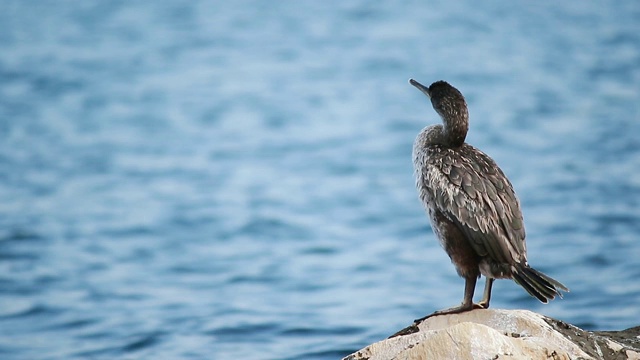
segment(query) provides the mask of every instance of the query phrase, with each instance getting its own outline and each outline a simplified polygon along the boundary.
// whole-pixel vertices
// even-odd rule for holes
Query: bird
[[[469,124],[468,108],[464,97],[460,91],[445,81],[436,81],[428,87],[411,78],[408,82],[429,97],[434,109],[443,123],[426,126],[417,136],[414,142],[412,154],[416,184],[420,200],[428,214],[433,231],[454,265],[459,276],[465,279],[464,297],[461,305],[437,311],[414,321],[419,322],[431,316],[460,313],[472,310],[489,308],[492,286],[495,279],[511,279],[544,304],[570,290],[565,285],[528,265],[524,222],[519,201],[509,180],[493,159],[480,150],[465,142]],[[486,280],[482,301],[473,303],[476,283],[482,274]]]

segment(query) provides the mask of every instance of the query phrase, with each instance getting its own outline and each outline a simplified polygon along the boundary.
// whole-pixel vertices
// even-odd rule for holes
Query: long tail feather
[[[526,264],[518,264],[512,272],[513,280],[521,286],[532,296],[536,298],[543,303],[547,303],[548,301],[553,299],[557,296],[562,297],[561,291],[569,292],[569,290],[566,286],[554,279],[530,267]]]

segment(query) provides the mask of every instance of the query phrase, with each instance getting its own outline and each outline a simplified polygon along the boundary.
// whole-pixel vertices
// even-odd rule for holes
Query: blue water
[[[426,98],[406,82],[411,77],[425,83],[445,78],[467,96],[472,120],[468,141],[493,156],[512,181],[521,200],[527,229],[530,263],[572,288],[565,298],[543,306],[510,281],[496,282],[492,307],[538,311],[588,329],[620,329],[640,325],[640,20],[640,3],[633,1],[538,2],[527,4],[504,1],[429,3],[418,1],[365,2],[241,1],[87,2],[83,1],[0,1],[0,359],[336,359],[387,336],[429,312],[460,303],[464,284],[433,236],[413,185],[411,143],[421,128],[439,120]]]

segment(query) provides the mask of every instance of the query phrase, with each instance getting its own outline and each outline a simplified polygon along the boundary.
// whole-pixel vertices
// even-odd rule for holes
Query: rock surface
[[[589,332],[574,326],[533,312],[522,310],[501,310],[487,309],[449,315],[436,316],[425,320],[419,324],[414,324],[400,331],[389,338],[373,344],[344,358],[343,360],[422,359],[605,359],[640,359],[640,326],[622,331],[600,332]]]

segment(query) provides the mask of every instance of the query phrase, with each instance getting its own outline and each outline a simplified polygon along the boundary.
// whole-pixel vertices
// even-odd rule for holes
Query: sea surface
[[[545,0],[535,2],[319,1],[38,1],[4,0],[0,4],[0,359],[337,359],[409,325],[413,319],[462,301],[463,283],[433,235],[414,186],[411,153],[413,138],[423,127],[440,121],[427,98],[406,82],[411,77],[425,84],[444,78],[467,97],[472,121],[467,141],[491,155],[510,178],[520,198],[525,219],[530,264],[568,285],[572,292],[544,306],[511,281],[496,281],[491,307],[537,311],[590,330],[620,330],[640,324],[640,2],[634,0],[561,2]]]

